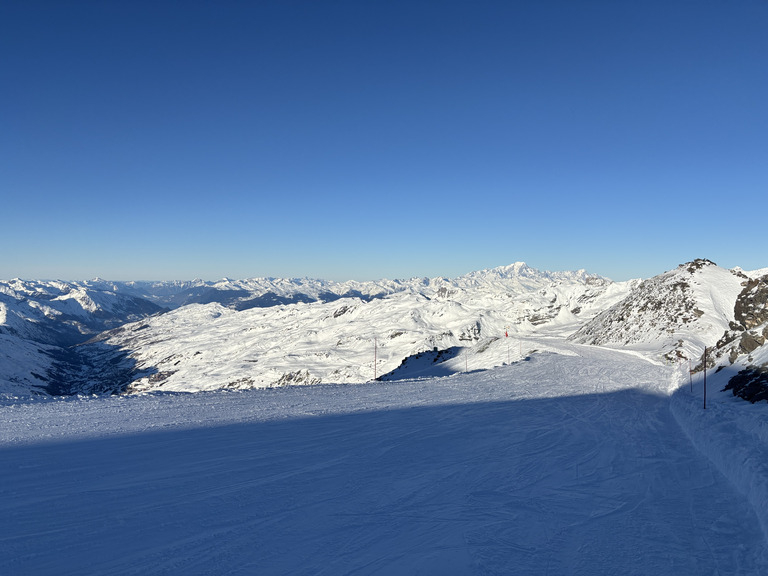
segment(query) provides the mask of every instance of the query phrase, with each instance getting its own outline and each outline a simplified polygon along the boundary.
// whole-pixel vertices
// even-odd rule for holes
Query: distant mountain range
[[[703,351],[708,347],[707,368],[734,370],[734,393],[751,400],[760,399],[768,363],[768,269],[750,272],[723,269],[706,260],[696,260],[651,279],[616,282],[581,270],[573,272],[541,272],[522,263],[475,272],[456,278],[334,282],[312,279],[260,279],[180,282],[36,281],[13,280],[0,282],[0,394],[134,393],[157,390],[180,391],[260,387],[327,382],[350,383],[370,380],[444,375],[459,371],[486,369],[522,358],[532,349],[545,349],[547,338],[569,338],[576,343],[624,348],[658,361],[691,362],[695,370],[704,370]]]

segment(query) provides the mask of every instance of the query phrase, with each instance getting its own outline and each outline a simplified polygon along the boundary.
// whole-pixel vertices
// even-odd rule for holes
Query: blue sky
[[[698,256],[749,270],[768,266],[763,217],[768,191],[768,1],[718,1],[541,0],[525,2],[353,1],[298,2],[90,1],[17,1],[0,4],[0,51],[2,58],[0,157],[0,278],[208,279],[271,276],[359,279],[451,276],[521,260],[543,270],[585,269],[617,280],[652,276]]]

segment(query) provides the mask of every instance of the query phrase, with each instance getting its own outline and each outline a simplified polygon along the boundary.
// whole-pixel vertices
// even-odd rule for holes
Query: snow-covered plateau
[[[768,271],[727,270],[699,259],[651,279],[618,283],[583,272],[541,272],[519,263],[458,278],[360,283],[264,279],[214,283],[0,282],[0,516],[0,574],[764,574],[768,574],[768,428],[762,394],[768,358]]]

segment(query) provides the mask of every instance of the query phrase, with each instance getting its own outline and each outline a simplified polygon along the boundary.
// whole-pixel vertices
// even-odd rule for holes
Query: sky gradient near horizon
[[[767,268],[763,216],[768,193],[768,1],[624,0],[460,1],[199,2],[195,1],[61,2],[31,1],[0,4],[0,51],[2,59],[0,154],[0,278],[214,279],[222,277],[317,277],[335,280],[451,276],[520,261],[543,270],[586,270],[618,280],[656,275],[694,258],[707,258],[725,267]]]

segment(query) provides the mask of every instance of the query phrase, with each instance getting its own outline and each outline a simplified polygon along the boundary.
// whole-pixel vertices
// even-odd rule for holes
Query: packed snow
[[[1,468],[0,574],[671,574],[768,574],[764,527],[768,497],[761,451],[750,465],[733,468],[733,440],[746,442],[738,460],[759,443],[749,426],[762,430],[756,407],[711,390],[712,404],[704,414],[699,381],[691,392],[682,366],[653,363],[636,355],[549,339],[528,357],[492,370],[461,373],[442,378],[230,391],[6,401],[0,408]]]

